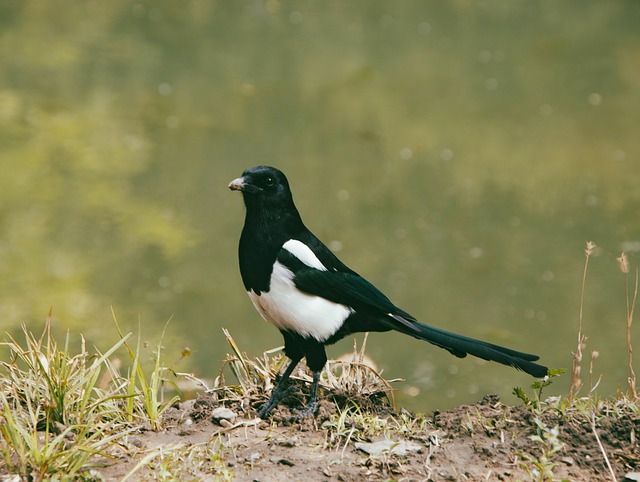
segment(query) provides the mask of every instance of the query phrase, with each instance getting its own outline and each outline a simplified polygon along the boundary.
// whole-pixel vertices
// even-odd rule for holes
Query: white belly
[[[337,331],[345,320],[352,312],[350,308],[344,305],[332,302],[321,297],[307,294],[297,289],[292,280],[294,275],[287,267],[276,261],[270,280],[270,290],[257,295],[252,290],[248,293],[254,305],[265,320],[273,324],[279,329],[289,331],[305,337],[311,337],[319,341],[325,341]]]

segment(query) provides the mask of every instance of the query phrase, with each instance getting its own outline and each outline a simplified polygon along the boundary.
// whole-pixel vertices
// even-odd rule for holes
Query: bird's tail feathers
[[[539,357],[535,355],[521,352],[433,327],[420,323],[407,313],[403,312],[389,315],[393,320],[391,328],[445,349],[457,357],[464,357],[469,354],[489,361],[493,361],[516,368],[538,378],[546,376],[548,371],[547,367],[534,363]]]

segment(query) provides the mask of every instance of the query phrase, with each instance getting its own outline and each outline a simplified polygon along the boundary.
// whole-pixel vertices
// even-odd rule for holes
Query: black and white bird
[[[446,331],[420,323],[410,314],[397,307],[379,290],[340,261],[304,224],[294,202],[287,178],[279,169],[266,166],[259,166],[244,171],[241,177],[232,181],[227,187],[242,192],[246,209],[246,217],[239,244],[239,261],[242,280],[252,302],[263,318],[278,328],[284,338],[284,352],[291,361],[269,399],[259,410],[259,417],[266,418],[270,412],[289,392],[287,386],[289,377],[303,357],[314,375],[307,407],[300,412],[300,416],[312,415],[317,407],[317,388],[321,372],[327,360],[325,346],[334,343],[350,334],[358,332],[380,332],[395,330],[438,346],[461,358],[469,354],[516,368],[536,377],[547,376],[547,367],[534,363],[539,357]]]

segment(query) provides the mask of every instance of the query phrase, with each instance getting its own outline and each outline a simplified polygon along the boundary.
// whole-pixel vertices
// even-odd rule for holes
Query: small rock
[[[59,422],[55,421],[54,423],[53,432],[57,434],[60,434],[66,431],[67,429],[67,427],[63,424]],[[66,433],[65,436],[68,436]]]
[[[220,425],[223,425],[233,424],[236,418],[236,414],[231,410],[227,408],[223,407],[218,407],[212,411],[211,418],[214,422]],[[228,424],[223,424],[222,421],[226,421]]]
[[[137,448],[145,448],[145,445],[141,438],[136,436],[131,436],[133,437],[129,437],[129,443]]]
[[[254,453],[253,453],[246,457],[245,460],[250,463],[253,463],[257,461],[261,458],[262,458],[262,454],[258,452]]]
[[[298,438],[297,436],[293,436],[293,437],[285,439],[278,440],[276,441],[277,445],[284,447],[292,447],[296,446],[298,442]]]
[[[640,481],[640,472],[632,472],[625,474],[624,480],[627,481],[633,482]]]
[[[403,440],[397,441],[386,439],[381,441],[370,443],[356,443],[355,447],[371,456],[378,456],[384,452],[395,455],[403,456],[410,452],[416,452],[422,449],[420,445]]]
[[[569,466],[573,466],[575,463],[574,459],[570,457],[565,457],[560,459],[565,465]]]
[[[409,418],[415,418],[413,415],[413,414],[403,407],[400,410],[400,415],[403,415]]]

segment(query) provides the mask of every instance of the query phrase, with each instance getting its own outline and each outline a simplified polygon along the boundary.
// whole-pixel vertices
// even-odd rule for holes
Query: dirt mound
[[[213,410],[221,406],[208,395],[176,406],[167,415],[167,429],[161,433],[145,432],[138,441],[142,455],[163,446],[166,455],[177,444],[182,447],[208,443],[213,444],[222,461],[215,470],[204,461],[192,475],[196,478],[216,474],[234,480],[280,481],[285,480],[379,480],[387,478],[406,480],[612,480],[602,451],[607,455],[618,480],[638,469],[640,457],[635,435],[640,427],[640,416],[629,410],[603,405],[595,415],[597,432],[602,448],[593,432],[591,416],[573,410],[564,412],[553,408],[537,411],[525,406],[513,407],[502,404],[496,395],[489,395],[476,404],[461,406],[449,411],[428,416],[416,416],[403,410],[398,413],[381,404],[371,413],[348,403],[322,400],[317,417],[295,421],[291,417],[302,404],[295,396],[275,410],[270,421],[255,419],[255,408],[263,399],[227,404],[228,419],[212,419]],[[116,464],[102,474],[108,478],[122,476],[130,471],[139,457],[135,457],[128,462]],[[144,478],[144,467],[137,475]]]

